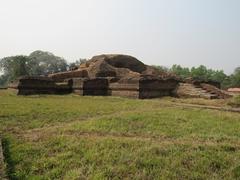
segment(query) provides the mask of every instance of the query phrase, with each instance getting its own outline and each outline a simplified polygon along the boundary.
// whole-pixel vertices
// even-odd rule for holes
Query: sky
[[[108,53],[115,54],[126,54],[134,56],[145,63],[151,65],[161,65],[169,67],[174,64],[178,64],[189,67],[196,66],[203,64],[210,68],[217,69],[222,69],[228,74],[233,72],[234,68],[240,65],[240,0],[0,0],[0,57],[15,55],[27,55],[36,50],[48,51],[65,58],[67,61],[71,62],[81,58],[90,58],[95,55]]]

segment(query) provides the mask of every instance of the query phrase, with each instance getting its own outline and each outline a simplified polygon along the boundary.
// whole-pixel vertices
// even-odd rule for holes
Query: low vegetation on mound
[[[169,99],[145,100],[140,100],[111,97],[82,97],[74,95],[62,96],[31,96],[25,97],[17,96],[12,92],[1,90],[0,95],[0,129],[3,139],[3,145],[7,166],[7,173],[11,179],[236,179],[240,178],[240,114],[220,111],[193,108],[175,107]]]
[[[231,105],[229,106],[240,108],[240,95],[235,97],[230,101],[229,102],[228,104]]]

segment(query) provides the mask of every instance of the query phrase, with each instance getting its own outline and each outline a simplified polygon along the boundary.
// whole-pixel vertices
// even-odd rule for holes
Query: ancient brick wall
[[[139,84],[138,82],[134,84],[132,83],[111,83],[109,86],[109,94],[112,96],[126,97],[135,98],[139,98]]]
[[[43,77],[23,77],[18,80],[18,94],[21,95],[41,94],[54,94],[55,92],[55,83],[52,79]]]
[[[70,71],[58,73],[52,74],[51,74],[48,76],[56,82],[61,82],[65,80],[65,79],[76,78],[87,78],[88,76],[88,72],[85,70],[77,70],[73,71]]]
[[[108,79],[102,78],[89,79],[85,78],[76,78],[72,79],[72,86],[73,92],[74,92],[80,95],[86,96],[90,95],[95,96],[106,96],[109,94],[108,91]]]
[[[123,79],[116,83],[110,83],[109,87],[111,96],[122,96],[127,97],[144,99],[147,98],[155,98],[164,96],[168,96],[172,95],[172,91],[177,87],[178,83],[179,82],[173,79],[165,79],[157,78],[153,79],[149,78],[132,78],[128,79]]]
[[[174,79],[168,79],[154,78],[150,79],[148,78],[144,79],[144,78],[140,80],[139,94],[139,98],[141,99],[156,98],[166,96],[170,96],[172,95],[172,91],[177,88],[178,82],[178,81]]]
[[[18,89],[18,95],[26,95],[45,94],[64,94],[71,93],[71,88],[68,83],[61,83],[57,84],[55,81],[48,77],[23,77],[19,79],[14,84],[15,87],[13,87]]]

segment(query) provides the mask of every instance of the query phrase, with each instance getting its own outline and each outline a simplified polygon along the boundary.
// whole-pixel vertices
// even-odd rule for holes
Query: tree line
[[[0,60],[0,72],[2,72],[2,75],[0,77],[0,87],[8,86],[7,85],[8,83],[15,80],[16,79],[21,76],[45,76],[49,74],[54,73],[66,71],[80,65],[81,63],[87,61],[84,59],[80,59],[73,63],[68,64],[66,60],[64,58],[56,56],[53,54],[49,52],[39,51],[40,50],[32,52],[29,56],[22,56],[24,55],[16,56],[5,57],[1,59]]]
[[[72,63],[68,64],[64,58],[56,56],[50,52],[38,51],[40,50],[32,52],[29,56],[17,56],[5,57],[0,60],[0,72],[2,72],[2,75],[0,75],[0,86],[6,86],[10,82],[21,76],[27,76],[25,75],[36,76],[45,76],[51,73],[63,72],[69,69],[73,69],[77,67],[82,63],[86,61],[86,59],[80,59]],[[163,66],[153,66],[161,71],[174,74],[184,79],[190,77],[194,79],[203,80],[211,80],[220,82],[223,88],[234,87],[240,87],[240,67],[236,68],[233,74],[229,75],[226,75],[223,70],[217,70],[209,69],[205,66],[201,65],[198,67],[187,68],[180,65],[173,65],[170,69]]]
[[[208,81],[208,80],[220,82],[223,89],[224,88],[225,89],[231,87],[240,87],[240,67],[237,67],[231,75],[226,75],[223,70],[216,70],[210,69],[203,65],[201,65],[197,67],[187,68],[189,67],[183,67],[180,65],[174,65],[170,68],[169,68],[162,66],[154,66],[157,68],[161,71],[168,73],[176,74],[178,76],[184,79],[187,78],[191,77],[191,78],[199,80],[203,80]]]

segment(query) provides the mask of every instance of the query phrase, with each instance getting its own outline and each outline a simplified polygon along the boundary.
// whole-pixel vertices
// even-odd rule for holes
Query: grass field
[[[112,97],[82,97],[74,95],[60,96],[40,96],[18,97],[12,91],[0,90],[0,129],[3,139],[4,153],[7,165],[7,173],[11,179],[131,179],[240,179],[240,113],[234,113],[183,107],[176,107],[171,104],[173,100],[168,98],[153,100],[140,100]]]

